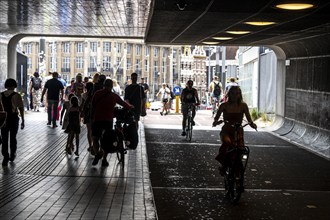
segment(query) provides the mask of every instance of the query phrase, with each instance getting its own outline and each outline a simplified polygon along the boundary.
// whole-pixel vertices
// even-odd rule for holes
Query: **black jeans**
[[[19,117],[16,115],[12,116],[10,117],[12,118],[7,118],[7,120],[6,124],[2,129],[1,127],[2,145],[2,154],[4,158],[8,160],[9,158],[8,145],[8,141],[9,139],[10,140],[10,154],[12,155],[16,154],[17,146],[17,141],[16,137],[18,132],[19,121]],[[10,139],[9,138],[9,134],[10,135]]]

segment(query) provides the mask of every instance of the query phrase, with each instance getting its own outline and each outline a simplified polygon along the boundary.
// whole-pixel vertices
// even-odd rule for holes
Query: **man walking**
[[[53,71],[52,76],[53,78],[47,81],[42,92],[41,98],[41,102],[43,102],[43,97],[47,90],[47,95],[48,105],[47,109],[48,117],[48,121],[47,125],[51,125],[52,122],[52,127],[55,128],[57,127],[56,122],[58,112],[57,111],[59,101],[63,101],[64,90],[64,86],[63,85],[58,79],[58,73]]]

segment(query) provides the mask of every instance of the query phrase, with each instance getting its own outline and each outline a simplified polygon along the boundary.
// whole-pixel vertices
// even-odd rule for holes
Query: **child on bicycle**
[[[196,114],[196,106],[194,105],[199,105],[200,103],[198,96],[197,90],[196,89],[191,86],[193,86],[193,82],[192,80],[188,80],[186,86],[187,87],[183,89],[180,97],[181,103],[181,110],[183,115],[182,126],[182,134],[180,135],[184,136],[186,135],[186,131],[185,131],[189,105],[192,105],[192,119],[194,120],[194,118]],[[191,125],[195,125],[195,122],[193,121]]]
[[[221,115],[223,112],[223,119],[225,123],[220,133],[220,137],[223,144],[220,146],[219,153],[215,159],[221,164],[219,168],[221,176],[223,175],[229,162],[226,153],[228,148],[235,144],[235,129],[232,125],[237,123],[241,124],[243,119],[244,115],[252,128],[256,129],[257,125],[253,123],[249,111],[247,104],[243,100],[241,90],[239,86],[232,86],[228,92],[228,101],[220,105],[218,109],[217,113],[214,119],[213,126],[216,126]],[[237,147],[244,148],[243,128],[240,128],[237,135]]]

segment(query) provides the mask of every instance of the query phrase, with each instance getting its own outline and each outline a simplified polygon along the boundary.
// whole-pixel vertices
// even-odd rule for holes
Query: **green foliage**
[[[259,112],[258,111],[256,108],[253,108],[250,113],[252,120],[254,121],[259,118],[261,117],[261,113]]]

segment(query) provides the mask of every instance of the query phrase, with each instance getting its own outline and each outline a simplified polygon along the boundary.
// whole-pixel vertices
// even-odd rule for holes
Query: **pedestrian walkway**
[[[15,219],[123,219],[157,219],[157,215],[150,181],[145,139],[144,126],[140,123],[139,135],[140,139],[138,149],[127,151],[125,167],[119,164],[115,154],[108,154],[109,166],[104,168],[100,163],[96,166],[92,166],[93,157],[87,152],[88,144],[84,125],[80,137],[80,157],[65,154],[66,135],[60,126],[54,129],[47,126],[47,113],[42,112],[27,112],[25,122],[26,128],[18,131],[18,143],[17,158],[6,167],[0,167],[0,220]],[[0,156],[1,162],[4,157]]]

